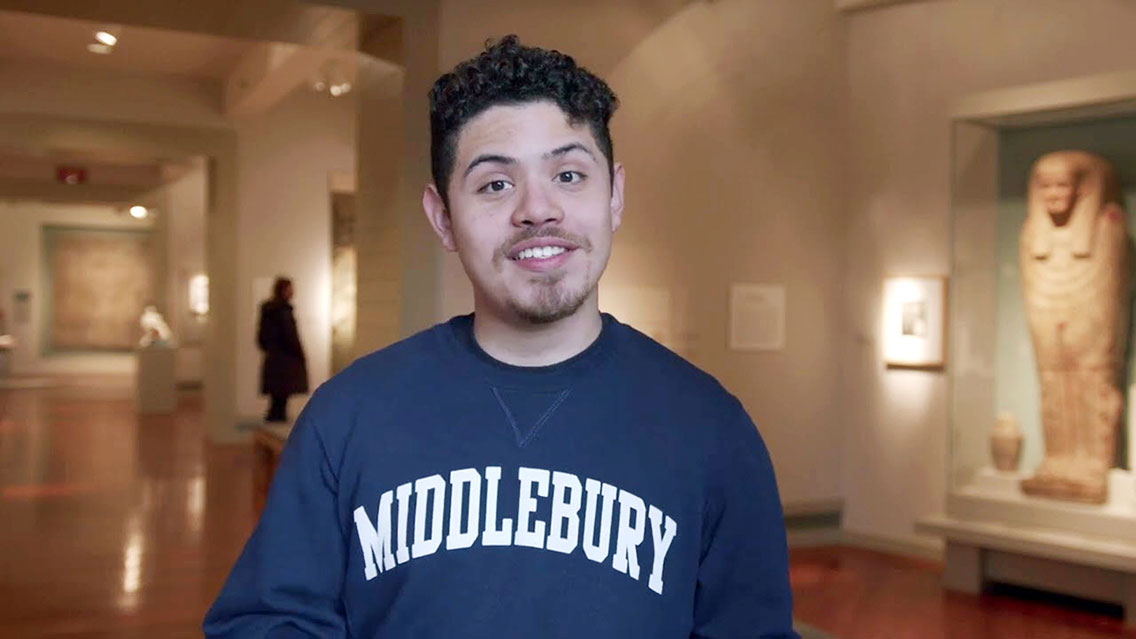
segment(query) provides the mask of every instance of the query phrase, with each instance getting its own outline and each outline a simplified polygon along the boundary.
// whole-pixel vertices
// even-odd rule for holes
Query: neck
[[[596,340],[602,329],[602,320],[594,295],[571,316],[546,324],[535,324],[517,319],[506,319],[483,309],[483,305],[476,303],[473,326],[474,336],[479,346],[493,358],[510,365],[527,367],[548,366],[562,362],[584,351]]]

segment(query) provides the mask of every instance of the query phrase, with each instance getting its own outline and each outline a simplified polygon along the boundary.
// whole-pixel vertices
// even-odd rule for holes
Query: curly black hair
[[[444,204],[449,207],[448,188],[455,160],[458,135],[467,122],[492,106],[520,104],[544,100],[555,102],[565,113],[573,124],[587,123],[601,151],[607,159],[610,179],[613,171],[613,147],[609,129],[610,118],[618,106],[618,99],[605,82],[577,64],[572,57],[559,52],[521,45],[516,35],[508,35],[495,43],[487,42],[486,49],[476,57],[461,63],[437,80],[430,91],[431,165],[434,182]]]

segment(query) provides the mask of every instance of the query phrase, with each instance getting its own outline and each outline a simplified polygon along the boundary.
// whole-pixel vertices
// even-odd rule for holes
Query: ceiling
[[[0,64],[40,64],[84,70],[95,70],[144,76],[176,76],[215,84],[222,97],[224,114],[237,115],[236,108],[245,108],[243,115],[264,110],[296,88],[309,85],[316,78],[354,81],[355,51],[279,43],[149,27],[125,25],[15,11],[0,11]],[[42,154],[28,149],[0,148],[0,194],[6,198],[117,203],[132,201],[194,169],[184,159],[117,155],[100,149],[72,150]],[[78,187],[61,184],[56,170],[67,165],[85,168],[87,181]],[[103,55],[87,51],[101,29],[115,34],[119,38],[111,53]],[[320,18],[343,28],[345,17],[335,15]],[[263,61],[283,62],[275,67]]]
[[[136,73],[171,75],[218,80],[226,79],[244,55],[256,46],[256,42],[193,33],[132,26],[120,26],[75,19],[54,17],[15,12],[0,11],[0,60],[49,62],[68,66]],[[112,53],[104,55],[89,52],[86,46],[94,41],[94,32],[109,28],[120,38]]]
[[[52,202],[93,203],[120,205],[138,203],[163,185],[179,179],[195,170],[201,170],[205,167],[200,159],[192,158],[178,162],[137,157],[109,157],[105,154],[86,152],[31,153],[21,150],[0,147],[0,195],[6,199],[29,199]],[[59,174],[60,170],[66,168],[82,169],[85,178],[82,184],[66,185]]]

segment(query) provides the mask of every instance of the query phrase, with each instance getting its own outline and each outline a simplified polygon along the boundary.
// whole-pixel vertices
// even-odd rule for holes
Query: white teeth
[[[520,252],[516,259],[546,259],[559,254],[566,252],[567,248],[556,246],[545,246],[526,249]]]

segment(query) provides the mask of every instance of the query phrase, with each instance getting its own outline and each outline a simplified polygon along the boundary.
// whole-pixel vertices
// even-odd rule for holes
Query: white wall
[[[46,225],[93,228],[120,229],[152,228],[151,221],[138,221],[118,213],[108,206],[47,204],[33,202],[0,200],[0,306],[5,312],[7,327],[16,340],[16,346],[11,355],[11,373],[17,375],[65,374],[90,373],[126,374],[134,372],[134,359],[131,353],[43,355],[41,324],[43,320],[43,302],[50,292],[43,289],[43,245],[42,228]],[[13,296],[16,291],[32,292],[29,322],[19,322],[15,316]]]
[[[310,385],[312,389],[327,378],[330,367],[331,207],[328,173],[355,171],[355,115],[353,99],[334,99],[301,89],[266,113],[238,124],[238,169],[240,177],[238,235],[240,239],[237,274],[238,297],[237,320],[237,414],[241,420],[256,420],[265,410],[265,400],[259,396],[259,373],[262,357],[255,344],[258,305],[267,294],[273,278],[280,274],[293,278],[295,314],[307,358]],[[300,409],[302,400],[293,401],[289,412],[294,416]],[[214,278],[224,278],[229,274],[210,274]]]
[[[721,0],[713,3],[660,0],[626,3],[591,1],[552,5],[509,0],[453,0],[442,4],[442,64],[449,65],[479,52],[486,38],[516,32],[525,43],[563,50],[606,79],[623,102],[612,123],[616,159],[626,164],[627,208],[601,288],[601,306],[634,325],[671,334],[674,347],[720,379],[744,402],[770,447],[785,503],[824,501],[840,497],[842,412],[838,400],[840,297],[843,249],[840,150],[842,134],[843,36],[839,18],[828,0]],[[730,282],[781,283],[787,287],[789,329],[784,352],[742,353],[727,350],[727,302]],[[468,310],[472,299],[459,264],[451,257],[444,263],[440,305],[444,315]]]
[[[946,374],[884,370],[878,340],[881,278],[887,275],[945,273],[949,272],[949,143],[947,119],[951,104],[960,97],[985,90],[1136,67],[1136,3],[1111,0],[956,0],[949,2],[919,2],[852,14],[848,21],[848,40],[850,140],[845,307],[848,325],[843,336],[844,386],[841,401],[845,418],[843,491],[846,499],[845,526],[851,532],[932,547],[937,543],[914,535],[912,527],[917,517],[944,510],[948,440],[947,383]]]
[[[165,318],[176,338],[178,345],[175,375],[179,383],[200,384],[203,380],[203,345],[206,327],[203,320],[190,315],[188,305],[188,282],[192,276],[205,272],[205,238],[207,179],[204,159],[194,159],[192,170],[162,187],[149,196],[159,213],[166,241],[166,302],[164,308]]]

